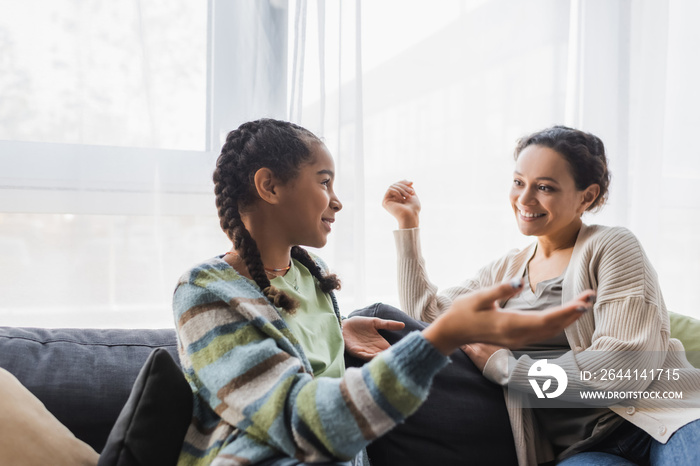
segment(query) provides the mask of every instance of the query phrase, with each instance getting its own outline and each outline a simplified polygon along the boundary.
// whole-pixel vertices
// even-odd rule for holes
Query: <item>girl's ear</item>
[[[270,169],[263,167],[256,172],[254,176],[254,183],[258,195],[262,200],[271,204],[277,204],[279,201],[278,190],[276,189],[279,183],[278,181]]]

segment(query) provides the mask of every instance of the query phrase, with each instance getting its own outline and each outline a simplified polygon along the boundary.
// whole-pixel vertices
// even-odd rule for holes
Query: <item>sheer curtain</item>
[[[510,0],[451,1],[429,4],[417,1],[343,2],[342,10],[333,2],[306,0],[296,2],[293,35],[289,117],[322,135],[335,156],[339,172],[338,189],[345,204],[328,247],[320,252],[345,280],[339,296],[344,312],[377,300],[397,304],[393,221],[380,205],[385,188],[396,179],[412,179],[423,203],[422,242],[430,276],[441,288],[458,282],[509,250],[531,242],[518,233],[507,200],[512,170],[512,151],[518,136],[555,124],[566,124],[598,134],[606,142],[613,175],[609,205],[600,213],[586,216],[585,222],[627,226],[638,236],[657,270],[670,310],[700,317],[692,295],[693,283],[700,281],[700,239],[697,183],[700,179],[700,151],[692,138],[697,126],[699,59],[700,33],[691,25],[700,8],[694,1],[544,0],[525,2]]]
[[[309,128],[322,138],[335,157],[337,174],[336,186],[344,206],[326,248],[318,253],[341,274],[344,289],[339,295],[343,311],[347,313],[368,300],[367,282],[366,185],[364,130],[363,91],[362,3],[358,1],[344,2],[329,2],[300,0],[290,3],[290,66],[288,110],[289,119]]]
[[[555,103],[565,101],[566,87],[569,3],[554,1],[530,2],[502,1],[448,1],[430,5],[419,1],[345,2],[345,10],[330,12],[328,2],[300,2],[305,27],[304,80],[309,83],[325,72],[326,85],[303,86],[305,107],[290,117],[323,134],[336,157],[339,176],[337,188],[346,207],[338,217],[333,240],[322,253],[345,281],[339,296],[344,313],[377,300],[398,305],[393,238],[394,220],[379,206],[388,184],[404,178],[413,180],[423,202],[422,227],[423,245],[432,279],[443,287],[468,277],[483,265],[509,249],[527,243],[514,227],[506,200],[512,169],[511,151],[518,136],[564,119],[564,106]],[[326,37],[320,50],[314,42],[321,30]],[[316,21],[318,12],[324,11],[325,22]]]
[[[572,3],[570,27],[571,72],[578,78],[568,83],[567,123],[590,131],[602,137],[609,152],[613,177],[609,205],[594,220],[628,227],[639,237],[659,276],[669,310],[700,317],[692,286],[700,279],[700,194],[696,186],[700,180],[700,151],[693,137],[700,120],[695,110],[700,103],[700,95],[696,84],[700,78],[700,59],[697,52],[700,41],[700,33],[692,22],[700,13],[700,6],[696,1],[624,1],[608,2],[578,1]]]
[[[700,5],[692,0],[462,0],[424,1],[224,0],[163,2],[143,0],[126,4],[33,0],[4,9],[0,24],[0,123],[0,323],[7,325],[153,327],[171,325],[170,298],[177,277],[190,265],[224,251],[229,243],[218,228],[210,176],[225,133],[253,117],[289,118],[322,136],[336,159],[338,191],[344,204],[327,247],[318,252],[345,281],[339,296],[343,313],[379,300],[398,305],[392,219],[380,206],[387,185],[399,179],[412,179],[423,203],[421,234],[429,275],[441,288],[459,282],[507,251],[531,242],[517,231],[507,199],[513,165],[512,150],[519,136],[561,122],[599,134],[607,145],[613,176],[609,206],[586,222],[627,226],[638,235],[658,272],[669,309],[700,318],[693,291],[700,280],[700,151],[694,136],[699,122],[700,34],[693,21],[700,16]],[[33,37],[34,24],[47,34]]]

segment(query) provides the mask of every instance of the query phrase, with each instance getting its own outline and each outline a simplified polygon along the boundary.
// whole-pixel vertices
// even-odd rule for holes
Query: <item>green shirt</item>
[[[323,377],[340,378],[344,373],[344,344],[340,322],[335,313],[330,295],[321,291],[309,270],[296,260],[292,259],[291,267],[285,275],[271,280],[271,284],[297,300],[300,304],[294,313],[280,312],[284,320],[302,347],[308,358],[316,377]]]

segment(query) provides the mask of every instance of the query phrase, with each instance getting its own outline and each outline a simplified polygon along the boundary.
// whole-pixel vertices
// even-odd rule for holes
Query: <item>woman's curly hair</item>
[[[221,228],[233,242],[234,247],[244,262],[251,276],[267,298],[275,306],[281,308],[288,312],[293,312],[299,304],[295,299],[271,285],[264,268],[259,250],[255,241],[247,230],[241,218],[240,210],[251,206],[258,197],[254,182],[255,173],[262,168],[269,168],[275,176],[283,182],[290,181],[296,177],[302,164],[309,161],[311,156],[310,144],[321,142],[313,133],[293,123],[270,119],[262,119],[245,123],[228,134],[217,161],[213,177],[217,207]],[[334,275],[325,275],[314,259],[300,245],[291,248],[291,255],[308,269],[318,281],[320,289],[326,293],[340,288],[340,280]]]

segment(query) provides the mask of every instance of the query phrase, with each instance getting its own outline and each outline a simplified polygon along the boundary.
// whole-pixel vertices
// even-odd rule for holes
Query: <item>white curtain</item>
[[[0,20],[0,102],[0,193],[0,323],[7,325],[125,327],[172,326],[170,300],[177,276],[194,263],[225,251],[228,242],[217,225],[210,175],[224,135],[245,120],[267,116],[292,119],[322,136],[336,159],[338,190],[344,205],[327,247],[319,252],[345,282],[339,296],[343,313],[379,300],[398,305],[392,219],[379,205],[387,185],[399,179],[412,179],[423,203],[422,239],[429,275],[440,288],[457,283],[507,251],[531,242],[517,231],[507,199],[513,165],[512,152],[517,137],[554,124],[567,124],[598,134],[607,145],[613,176],[609,206],[586,222],[628,226],[640,238],[659,275],[669,309],[700,318],[694,290],[700,279],[700,153],[695,134],[700,125],[700,31],[696,26],[700,4],[693,0],[450,0],[431,2],[415,0],[334,1],[314,0],[219,0],[161,3],[142,0],[125,7],[102,1],[90,6],[67,0],[57,7],[33,0],[6,8]],[[43,40],[32,35],[34,23],[48,33]]]
[[[362,49],[362,3],[358,0],[346,2],[332,2],[300,0],[290,3],[290,16],[294,18],[290,33],[289,119],[309,128],[322,138],[336,159],[337,178],[336,182],[344,207],[338,223],[327,247],[318,253],[342,273],[343,291],[340,295],[345,314],[368,300],[366,268],[367,264],[366,205],[364,135]]]
[[[324,136],[340,170],[338,188],[347,208],[340,215],[331,243],[322,253],[345,280],[346,287],[339,294],[344,313],[376,300],[397,304],[395,261],[392,234],[394,222],[380,205],[383,192],[392,181],[405,178],[413,180],[423,202],[422,229],[423,248],[432,280],[441,287],[453,285],[509,250],[531,242],[518,233],[506,198],[512,171],[512,151],[517,137],[554,124],[565,124],[598,134],[606,145],[613,175],[609,205],[599,214],[586,216],[586,222],[626,226],[639,236],[658,272],[670,310],[700,317],[692,292],[694,283],[700,282],[700,195],[695,187],[700,179],[700,152],[693,136],[697,123],[700,33],[693,25],[700,8],[694,1],[632,0],[541,0],[526,2],[511,0],[449,1],[428,4],[420,1],[343,2],[342,11],[335,2],[306,0],[297,2],[293,65],[296,69],[289,117]]]
[[[609,152],[613,177],[610,201],[606,209],[591,220],[628,227],[640,238],[659,275],[669,310],[700,317],[700,310],[693,295],[694,284],[700,279],[700,233],[698,220],[700,197],[696,182],[700,181],[700,151],[694,136],[700,123],[696,109],[700,102],[697,84],[700,80],[700,33],[693,21],[700,16],[700,4],[690,0],[655,1],[580,1],[571,3],[570,69],[577,79],[570,79],[567,103],[567,123],[590,131],[602,137]]]

